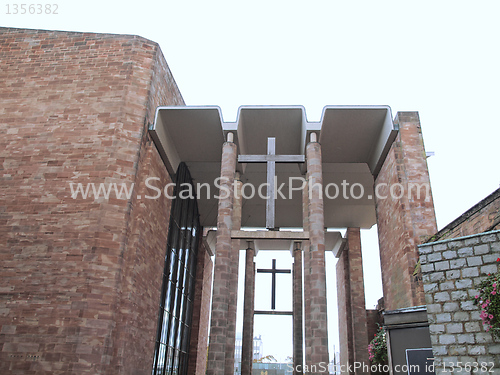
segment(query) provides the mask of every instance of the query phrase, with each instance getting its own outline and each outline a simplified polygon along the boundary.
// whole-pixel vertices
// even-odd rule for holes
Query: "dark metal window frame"
[[[176,176],[175,198],[172,203],[163,275],[163,279],[159,313],[158,324],[152,373],[154,375],[183,375],[187,373],[190,335],[193,311],[193,303],[198,247],[201,229],[196,198],[191,196],[181,195],[181,192],[187,190],[191,185],[191,192],[195,191],[189,171],[185,163],[181,163],[178,168]]]

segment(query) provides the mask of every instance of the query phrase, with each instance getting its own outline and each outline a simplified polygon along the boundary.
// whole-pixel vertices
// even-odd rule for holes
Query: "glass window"
[[[179,196],[180,189],[190,183],[195,191],[188,167],[181,162],[176,175],[177,179],[175,191],[176,197],[172,202],[171,212],[165,259],[158,323],[155,352],[153,364],[152,375],[187,375],[190,330],[193,310],[192,305],[193,301],[199,238],[201,232],[200,227],[197,203],[195,197],[189,197],[185,194]]]

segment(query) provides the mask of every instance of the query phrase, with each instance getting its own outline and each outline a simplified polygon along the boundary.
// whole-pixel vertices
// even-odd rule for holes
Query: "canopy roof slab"
[[[217,200],[213,197],[219,193],[214,183],[219,176],[222,147],[226,134],[232,131],[239,155],[265,155],[267,151],[267,138],[276,137],[276,155],[304,155],[306,142],[311,132],[317,133],[322,149],[323,175],[323,186],[330,184],[329,197],[335,196],[336,191],[332,184],[340,188],[339,195],[333,199],[324,196],[325,226],[331,228],[356,227],[369,228],[376,223],[373,187],[374,179],[378,174],[397,133],[389,106],[325,106],[320,122],[308,122],[304,106],[240,106],[236,122],[224,122],[219,106],[157,107],[154,125],[150,125],[150,133],[170,174],[175,178],[175,172],[180,162],[185,162],[188,166],[195,184],[206,183],[210,185],[209,197],[205,187],[198,198],[201,223],[205,226],[217,226]],[[276,226],[281,227],[302,227],[302,197],[298,190],[289,195],[289,187],[296,188],[301,186],[300,179],[305,177],[305,163],[286,164],[276,163],[277,186],[284,184],[281,190],[287,199],[277,198],[276,203]],[[242,227],[264,227],[266,201],[257,195],[243,201]],[[265,163],[239,163],[238,168],[243,183],[248,183],[256,188],[267,181]],[[350,196],[350,188],[357,183],[353,190],[354,195],[359,196],[363,185],[364,196],[356,200]],[[342,182],[347,183],[347,199],[343,195]],[[247,196],[252,192],[249,186],[245,192]]]

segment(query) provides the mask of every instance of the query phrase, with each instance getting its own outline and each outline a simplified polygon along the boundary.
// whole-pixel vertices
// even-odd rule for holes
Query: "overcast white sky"
[[[251,104],[274,105],[305,105],[309,121],[319,121],[323,106],[335,104],[364,105],[391,105],[394,115],[397,111],[419,111],[426,149],[437,154],[428,160],[438,224],[441,228],[500,186],[499,160],[500,120],[498,114],[500,99],[500,21],[500,2],[496,0],[456,1],[445,0],[393,1],[315,1],[235,1],[93,1],[52,0],[50,4],[58,4],[58,15],[6,15],[8,1],[1,1],[0,26],[140,35],[159,43],[185,100],[188,105],[220,105],[225,121],[234,121],[238,106]],[[363,251],[367,289],[367,307],[373,307],[381,295],[377,272],[378,255],[373,234],[364,234]],[[336,330],[336,312],[329,309],[330,330]],[[335,291],[333,274],[330,291]]]

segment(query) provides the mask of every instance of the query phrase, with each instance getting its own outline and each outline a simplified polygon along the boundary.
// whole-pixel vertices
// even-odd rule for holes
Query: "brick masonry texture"
[[[424,244],[419,246],[422,275],[425,294],[431,339],[435,360],[437,375],[443,373],[443,363],[450,367],[450,363],[464,362],[495,363],[494,374],[500,374],[500,339],[494,339],[490,333],[486,331],[479,316],[480,311],[472,302],[471,298],[478,294],[477,287],[487,274],[497,272],[498,266],[496,260],[500,255],[500,231],[493,231],[480,234],[448,240]]]
[[[418,112],[399,112],[394,121],[399,127],[399,133],[391,148],[380,172],[376,179],[375,184],[388,184],[380,189],[381,195],[390,196],[386,199],[376,199],[377,222],[382,273],[383,289],[386,310],[417,306],[424,304],[424,297],[421,285],[412,275],[418,260],[418,251],[416,246],[437,232],[433,201],[430,189],[430,183]],[[389,187],[399,183],[404,187],[405,193],[401,199],[391,199],[389,191]],[[429,184],[429,194],[422,193],[418,198],[417,189],[411,189],[411,195],[408,194],[410,183],[421,184]]]
[[[383,318],[382,311],[375,309],[367,309],[366,311],[367,327],[368,341],[372,340],[378,331],[379,327],[383,326]],[[371,375],[382,374],[386,374],[381,371],[371,371]]]
[[[145,187],[145,179],[150,176],[160,177],[157,186],[162,187],[171,180],[147,132],[147,124],[153,122],[155,108],[160,105],[184,105],[183,100],[157,43],[135,36],[62,32],[1,28],[0,33],[0,96],[2,103],[0,110],[0,259],[0,373],[47,374],[77,373],[82,374],[149,374],[152,362],[170,207],[168,199],[147,200],[137,198],[153,192]],[[68,181],[86,183],[135,183],[131,199],[92,199],[72,198]]]
[[[240,240],[232,239],[231,241],[230,266],[229,283],[228,288],[229,292],[228,307],[228,322],[226,334],[225,365],[225,372],[230,374],[234,373],[235,353],[236,325],[237,313],[239,260]],[[240,179],[239,173],[234,173],[234,178],[236,193],[233,197],[232,222],[232,229],[237,230],[241,229],[241,218],[243,198],[241,194],[242,183]]]
[[[212,276],[213,263],[209,254],[206,249],[201,239],[196,274],[196,285],[199,286],[195,290],[191,333],[189,359],[189,363],[187,373],[191,374],[202,375],[206,373],[207,349],[209,325],[209,314],[206,313],[210,308]]]
[[[367,313],[365,306],[364,280],[363,276],[361,246],[360,232],[360,228],[347,228],[346,237],[346,245],[339,257],[336,268],[337,276],[337,290],[339,315],[340,360],[341,364],[360,362],[369,365],[367,348],[369,341],[367,321]],[[355,372],[361,373],[359,369]]]
[[[303,252],[304,274],[303,272],[304,295],[304,335],[305,351],[304,355],[305,363],[313,363],[311,359],[311,325],[305,323],[311,320],[311,292],[310,277],[311,271],[310,260],[311,256],[310,251],[310,241],[304,241],[302,244]],[[303,189],[302,199],[303,217],[303,225],[304,231],[309,231],[309,194],[304,193],[309,190],[306,184],[306,188]]]
[[[367,322],[367,326],[368,340],[371,341],[374,337],[378,331],[379,327],[383,325],[383,317],[381,311],[380,311],[376,309],[368,309],[366,310]]]
[[[309,233],[310,237],[309,244],[309,259],[306,263],[310,271],[305,273],[306,283],[310,297],[305,299],[308,306],[305,324],[306,326],[306,335],[310,334],[309,340],[310,344],[310,359],[306,352],[306,364],[329,363],[328,344],[327,311],[326,290],[325,249],[325,238],[323,200],[321,195],[315,189],[309,200],[308,219]],[[322,184],[322,166],[321,147],[319,143],[315,142],[309,142],[306,147],[307,173],[307,179],[314,184]],[[311,362],[307,362],[308,358]]]
[[[223,146],[221,166],[221,185],[230,192],[227,197],[219,199],[218,204],[217,233],[215,256],[213,291],[210,334],[207,370],[207,375],[232,374],[234,370],[233,366],[227,366],[227,362],[234,364],[234,355],[226,361],[226,357],[228,341],[228,335],[231,335],[231,328],[237,317],[231,315],[230,301],[236,300],[234,294],[237,290],[237,285],[231,285],[233,266],[233,243],[231,239],[231,231],[233,227],[233,201],[234,195],[231,187],[235,178],[237,150],[237,146],[232,142],[225,142]]]
[[[488,231],[496,230],[500,230],[500,189],[498,189],[481,201],[476,204],[455,220],[431,237],[430,241],[434,242],[436,241],[466,236]]]
[[[304,355],[303,346],[304,342],[303,337],[303,326],[304,328],[303,319],[303,290],[302,253],[302,249],[295,244],[294,243],[295,248],[293,251],[294,262],[293,267],[293,323],[293,365],[295,369],[303,367],[303,353]]]
[[[336,266],[336,276],[337,296],[339,328],[340,356],[340,364],[354,363],[353,340],[352,311],[351,307],[349,261],[348,251],[345,248],[341,253]]]

